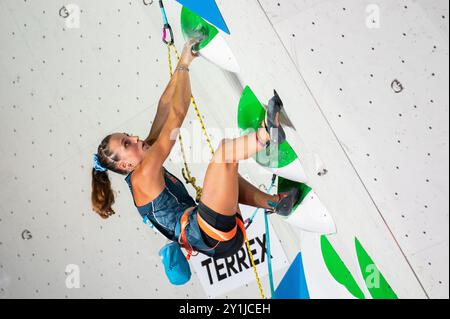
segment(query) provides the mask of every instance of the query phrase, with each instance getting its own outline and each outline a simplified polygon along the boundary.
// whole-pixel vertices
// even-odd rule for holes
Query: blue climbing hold
[[[300,252],[296,258],[291,265],[278,287],[275,292],[273,299],[310,299],[308,290],[302,261],[302,256]]]
[[[214,0],[176,0],[181,4],[197,14],[226,33],[231,34],[222,15],[219,8]]]

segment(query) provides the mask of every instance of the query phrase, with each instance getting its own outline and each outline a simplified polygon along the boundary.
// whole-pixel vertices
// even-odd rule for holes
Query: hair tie
[[[96,171],[101,172],[106,172],[107,170],[108,169],[104,168],[100,162],[99,158],[97,154],[94,154],[93,159],[94,163],[93,167]]]

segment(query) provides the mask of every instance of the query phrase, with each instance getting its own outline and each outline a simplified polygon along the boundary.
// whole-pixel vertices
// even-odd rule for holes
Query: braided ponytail
[[[117,168],[117,163],[120,159],[115,155],[114,157],[109,148],[109,142],[112,136],[113,135],[109,135],[100,143],[96,156],[96,164],[92,171],[92,185],[91,202],[93,211],[97,213],[102,219],[107,219],[116,213],[112,208],[112,206],[115,202],[115,196],[111,186],[111,182],[108,174],[108,170],[122,175],[127,175],[128,172]],[[106,168],[106,170],[99,170],[98,167]]]

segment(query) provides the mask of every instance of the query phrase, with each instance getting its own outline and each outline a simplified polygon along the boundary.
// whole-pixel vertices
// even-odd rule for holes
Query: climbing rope
[[[270,233],[269,226],[268,213],[266,210],[264,213],[265,224],[266,240],[266,251],[268,267],[269,279],[271,295],[272,300],[273,298],[275,293],[274,284],[273,273],[272,264],[271,257],[272,259],[271,252]]]
[[[160,5],[163,15],[164,22],[163,37],[163,42],[168,46],[168,62],[170,79],[173,75],[171,52],[172,47],[178,61],[180,60],[180,57],[174,43],[172,30],[167,20],[162,0],[160,0]],[[178,137],[184,164],[182,171],[183,176],[187,184],[191,184],[196,191],[196,201],[199,202],[202,195],[202,187],[198,186],[196,182],[196,178],[192,176],[187,161],[181,131]],[[191,99],[197,119],[201,127],[202,132],[205,138],[212,157],[215,153],[208,133],[193,95],[191,95]],[[265,299],[265,297],[262,285],[251,250],[248,238],[245,233],[246,246],[258,286],[262,299]],[[166,30],[169,30],[171,35],[171,41],[166,41]]]
[[[271,295],[272,299],[273,299],[275,292],[274,288],[274,284],[272,264],[271,257],[272,259],[271,252],[270,235],[268,215],[270,214],[266,209],[264,212],[265,229],[266,237],[266,252],[268,267],[269,280]],[[249,219],[246,220],[246,229],[248,229],[252,224],[257,214],[261,209],[257,208]],[[275,185],[276,180],[277,176],[274,174],[272,178],[271,185],[266,191],[270,194]]]

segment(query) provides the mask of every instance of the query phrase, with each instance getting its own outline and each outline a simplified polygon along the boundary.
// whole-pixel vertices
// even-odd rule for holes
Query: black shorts
[[[229,241],[219,242],[209,236],[200,228],[203,240],[210,248],[216,247],[213,259],[230,257],[238,252],[243,245],[244,239],[244,235],[240,227],[238,227],[235,237]],[[201,202],[198,204],[198,214],[210,225],[216,229],[223,232],[230,232],[236,225],[236,218],[239,218],[242,222],[243,220],[239,213],[233,216],[225,216],[218,213],[208,207]]]

